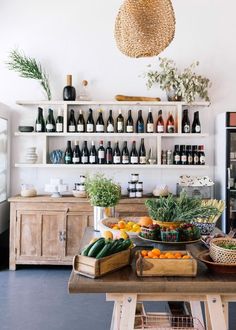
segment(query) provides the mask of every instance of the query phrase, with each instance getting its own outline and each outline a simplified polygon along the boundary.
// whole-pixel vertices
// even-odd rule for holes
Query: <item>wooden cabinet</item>
[[[9,199],[11,205],[10,228],[10,269],[15,270],[17,264],[35,264],[70,265],[74,255],[78,253],[80,242],[86,228],[93,225],[93,209],[89,204],[88,200],[71,197],[65,197],[57,199],[45,196],[39,196],[31,198],[14,197]],[[146,214],[146,209],[144,205],[145,198],[132,200],[123,198],[117,206],[116,209],[120,216],[140,216]]]

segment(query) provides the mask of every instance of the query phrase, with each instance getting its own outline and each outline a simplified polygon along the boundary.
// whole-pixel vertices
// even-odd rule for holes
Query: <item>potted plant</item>
[[[119,202],[121,195],[121,189],[119,185],[101,174],[97,174],[92,177],[87,177],[85,181],[85,188],[90,200],[91,205],[94,207],[94,230],[99,231],[98,224],[101,219],[115,215],[115,205]]]
[[[197,61],[193,62],[190,66],[184,69],[183,72],[179,72],[177,68],[176,63],[172,60],[165,58],[159,58],[160,62],[160,70],[151,70],[144,74],[144,77],[147,78],[147,86],[149,89],[154,85],[158,84],[162,90],[166,91],[167,95],[168,101],[179,101],[183,100],[189,103],[193,102],[198,97],[206,101],[210,101],[208,94],[208,88],[212,86],[209,79],[195,73],[194,70],[200,63]]]

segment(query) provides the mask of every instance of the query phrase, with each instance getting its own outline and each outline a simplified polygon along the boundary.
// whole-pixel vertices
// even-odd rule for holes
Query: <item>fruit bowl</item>
[[[127,223],[131,222],[137,225],[139,224],[140,218],[138,217],[127,217],[121,218],[111,217],[107,217],[109,218],[102,219],[99,223],[99,228],[101,232],[102,233],[106,231],[111,231],[114,237],[119,237],[121,230],[125,230],[127,234],[128,234],[130,238],[134,238],[138,236],[140,231],[131,231],[124,229],[126,228],[116,229],[111,228],[120,221],[129,222]]]

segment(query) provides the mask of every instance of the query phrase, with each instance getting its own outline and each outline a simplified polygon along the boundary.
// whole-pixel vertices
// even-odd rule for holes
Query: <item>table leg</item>
[[[133,330],[134,328],[134,324],[136,308],[137,300],[137,294],[124,294],[123,297],[122,309],[121,314],[120,325],[120,329],[118,330]]]
[[[207,302],[210,319],[211,325],[214,330],[227,330],[226,325],[223,309],[222,305],[222,301],[220,295],[207,295]]]
[[[202,325],[204,325],[203,314],[202,316],[201,302],[199,301],[190,301],[191,310],[192,314],[192,316],[196,318],[200,321]],[[194,325],[195,327],[195,324]]]
[[[112,317],[110,330],[115,330],[119,329],[120,325],[121,311],[121,302],[119,301],[115,301],[114,304]]]

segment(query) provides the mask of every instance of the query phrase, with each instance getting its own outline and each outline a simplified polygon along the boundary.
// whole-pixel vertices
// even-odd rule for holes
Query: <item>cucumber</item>
[[[81,251],[81,255],[86,256],[87,256],[89,252],[93,245],[95,245],[95,243],[96,243],[103,238],[99,238],[99,239],[95,241],[87,246]]]
[[[109,251],[112,245],[111,241],[110,243],[109,241],[96,256],[96,259],[99,259],[104,257],[108,255],[109,255]]]
[[[99,239],[101,240],[96,241],[94,245],[93,245],[89,251],[87,256],[90,257],[96,257],[96,256],[101,250],[104,247],[105,243],[105,239],[103,238]]]
[[[115,240],[114,242],[113,240],[113,245],[111,247],[109,253],[110,251],[110,254],[116,253],[116,251],[115,253],[116,249],[120,243],[119,240]]]

